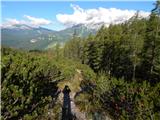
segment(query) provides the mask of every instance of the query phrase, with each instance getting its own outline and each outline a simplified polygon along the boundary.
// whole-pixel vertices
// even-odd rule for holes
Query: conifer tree
[[[142,67],[144,72],[143,75],[147,77],[144,77],[144,79],[154,79],[159,80],[160,78],[160,1],[157,1],[155,7],[152,11],[147,25],[146,33],[146,37],[144,43],[142,54]]]

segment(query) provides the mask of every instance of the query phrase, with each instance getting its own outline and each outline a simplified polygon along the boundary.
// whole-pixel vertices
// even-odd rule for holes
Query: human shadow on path
[[[64,98],[63,96],[63,101],[62,114],[62,120],[73,120],[72,114],[71,111],[71,103],[69,102],[71,102],[69,93],[71,92],[71,91],[67,85],[66,85],[63,90]]]

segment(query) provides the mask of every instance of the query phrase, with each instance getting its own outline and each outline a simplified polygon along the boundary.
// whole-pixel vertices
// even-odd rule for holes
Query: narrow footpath
[[[76,105],[74,101],[75,94],[80,91],[81,91],[80,84],[83,79],[83,77],[80,70],[78,69],[77,68],[75,76],[70,80],[66,80],[59,83],[58,86],[61,91],[64,89],[65,85],[69,86],[69,87],[71,91],[70,93],[71,111],[73,115],[74,117],[75,115],[76,120],[87,120],[84,112],[81,112],[77,106]],[[59,95],[58,99],[63,106],[63,93],[62,91]]]

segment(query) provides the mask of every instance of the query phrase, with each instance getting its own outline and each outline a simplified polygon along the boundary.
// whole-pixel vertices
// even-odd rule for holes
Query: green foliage
[[[73,77],[77,71],[77,70],[81,70],[83,73],[83,77],[84,75],[85,79],[93,79],[95,78],[95,74],[92,69],[88,66],[84,64],[80,64],[80,63],[71,59],[64,58],[60,58],[58,61],[54,60],[53,61],[60,69],[60,70],[62,73],[65,79],[70,80],[72,77],[73,79]]]
[[[106,116],[110,115],[111,118],[116,119],[143,120],[158,120],[160,117],[160,10],[160,2],[156,1],[155,7],[152,11],[149,19],[141,19],[138,14],[138,12],[129,20],[125,23],[114,25],[107,27],[102,26],[95,36],[90,35],[85,39],[81,39],[74,34],[72,39],[65,44],[62,49],[58,44],[53,49],[46,52],[36,51],[31,51],[29,52],[13,50],[8,48],[2,48],[2,62],[1,66],[2,76],[2,115],[3,119],[47,119],[49,115],[45,114],[48,104],[54,96],[57,89],[57,84],[59,81],[64,79],[68,82],[73,78],[77,72],[80,74],[83,79],[80,84],[81,90],[75,95],[75,103],[79,106],[80,110],[87,112],[88,119],[94,119],[98,116]],[[56,105],[54,110],[52,112],[60,111],[60,105]],[[59,118],[59,114],[55,113],[53,118],[57,119]],[[78,88],[79,84],[73,83],[75,84],[74,88]]]
[[[2,64],[1,68],[2,74],[2,84],[1,88],[2,100],[2,116],[6,119],[22,119],[20,118],[29,119],[33,119],[40,115],[44,112],[43,107],[47,105],[51,101],[51,97],[54,97],[54,95],[57,89],[56,84],[57,86],[57,82],[62,78],[61,73],[59,69],[50,61],[48,59],[41,56],[36,56],[33,54],[22,52],[5,48],[2,48]]]
[[[64,51],[63,54],[64,52],[64,57],[75,60],[79,60],[81,57],[82,46],[82,42],[81,38],[74,36],[73,37],[70,41],[66,42],[66,43],[64,47]]]
[[[106,29],[103,25],[102,27],[95,36],[89,36],[83,43],[83,52],[81,61],[89,66],[97,73],[97,77],[91,81],[82,81],[81,86],[83,90],[81,94],[77,97],[77,104],[85,111],[89,114],[99,113],[101,116],[103,112],[108,113],[114,119],[149,120],[147,119],[158,120],[160,117],[160,66],[160,7],[160,2],[156,1],[155,7],[152,11],[149,19],[141,19],[138,14],[138,11],[131,19],[125,23],[117,25],[111,25]],[[85,99],[86,102],[81,101],[80,99]],[[88,102],[87,109],[85,107]]]
[[[159,72],[160,74],[160,61],[160,44],[159,39],[160,41],[159,32],[160,20],[159,13],[153,11],[158,11],[160,5],[156,5],[158,6],[151,12],[150,19],[140,19],[138,11],[131,19],[125,23],[116,25],[111,25],[107,28],[103,26],[102,27],[95,36],[90,35],[87,39],[83,41],[83,51],[81,59],[82,63],[84,63],[90,66],[94,71],[94,72],[98,73],[102,71],[109,75],[110,77],[123,78],[126,80],[136,80],[143,79],[152,81],[150,82],[157,81],[160,79]]]
[[[137,84],[137,82],[129,82],[129,83],[124,80],[118,80],[115,78],[107,76],[103,73],[104,74],[99,74],[94,82],[93,81],[89,83],[89,81],[83,84],[82,88],[88,88],[88,89],[92,87],[90,86],[97,85],[91,88],[90,91],[86,90],[85,91],[84,93],[77,97],[77,104],[82,107],[82,109],[87,112],[88,116],[91,113],[99,112],[101,113],[105,112],[110,114],[110,116],[114,119],[133,119],[137,120],[142,119],[153,119],[157,120],[160,116],[159,115],[160,111],[158,110],[160,106],[159,107],[160,95],[159,91],[160,89],[160,83],[155,86],[151,86],[149,82],[145,81],[141,83]],[[83,98],[84,99],[86,100],[84,101],[79,100]],[[83,108],[83,107],[88,106],[87,109]],[[84,102],[88,100],[87,104],[88,105]]]
[[[160,15],[159,8],[160,10],[160,5],[159,1],[157,1],[156,6],[152,11],[150,18],[147,24],[146,35],[146,37],[144,43],[142,54],[142,60],[143,74],[147,74],[149,75],[144,77],[144,78],[147,79],[151,80],[150,81],[155,83],[158,82],[159,82],[160,78]]]

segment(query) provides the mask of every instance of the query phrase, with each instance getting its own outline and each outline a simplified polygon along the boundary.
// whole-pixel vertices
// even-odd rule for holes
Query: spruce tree
[[[148,79],[153,80],[151,79],[160,80],[160,1],[157,1],[155,7],[152,11],[147,25],[146,33],[146,37],[144,43],[142,54],[143,60],[142,65],[144,73],[143,74],[144,79]]]

